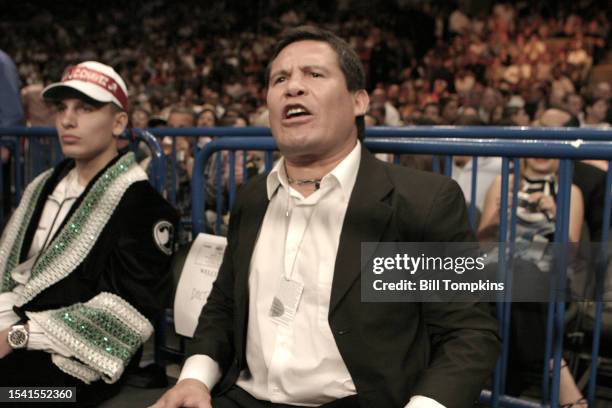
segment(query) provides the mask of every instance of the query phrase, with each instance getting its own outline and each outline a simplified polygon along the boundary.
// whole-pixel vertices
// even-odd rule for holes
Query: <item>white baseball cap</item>
[[[124,111],[128,112],[128,93],[125,83],[119,74],[110,66],[94,61],[86,61],[74,66],[68,67],[64,72],[61,81],[47,86],[42,92],[43,99],[59,99],[67,88],[73,89],[96,101],[108,103],[113,103]]]

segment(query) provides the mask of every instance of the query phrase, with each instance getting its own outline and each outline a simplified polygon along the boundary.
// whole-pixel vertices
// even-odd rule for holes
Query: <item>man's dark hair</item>
[[[566,114],[570,115],[570,119],[567,119],[569,120],[562,125],[565,127],[580,127],[580,122],[577,116],[566,110],[563,110],[563,112],[568,113]]]
[[[329,31],[311,26],[300,26],[286,31],[281,37],[273,49],[272,55],[265,72],[265,86],[268,87],[271,68],[272,63],[284,48],[291,44],[296,42],[309,40],[323,42],[327,43],[335,52],[338,58],[339,67],[344,75],[347,87],[350,92],[355,92],[366,88],[365,71],[361,62],[356,53],[347,42]],[[356,123],[359,141],[365,137],[365,126],[364,115],[356,116]]]

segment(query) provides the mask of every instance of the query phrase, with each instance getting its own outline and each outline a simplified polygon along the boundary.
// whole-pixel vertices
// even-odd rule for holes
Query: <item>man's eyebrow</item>
[[[330,70],[324,66],[320,65],[312,64],[310,65],[306,65],[300,66],[300,70],[303,71],[311,71],[315,70],[322,71],[326,73]],[[276,71],[274,71],[270,74],[270,78],[273,78],[280,75],[286,75],[290,72],[289,71],[285,69],[280,69]]]
[[[329,72],[329,69],[324,66],[320,65],[312,64],[314,65],[306,65],[301,67],[302,70],[308,71],[317,70],[327,72]]]
[[[281,75],[287,75],[288,73],[289,72],[285,69],[279,69],[281,70],[274,71],[270,74],[270,78],[272,78]]]

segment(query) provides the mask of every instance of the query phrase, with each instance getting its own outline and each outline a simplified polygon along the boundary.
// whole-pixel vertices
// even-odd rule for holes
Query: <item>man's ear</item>
[[[362,116],[366,114],[368,110],[369,104],[369,96],[366,90],[362,89],[357,91],[353,93],[354,105],[354,116]]]
[[[128,122],[128,116],[126,112],[121,111],[116,113],[115,113],[114,117],[113,130],[113,134],[115,137],[119,137],[123,132],[127,126]]]

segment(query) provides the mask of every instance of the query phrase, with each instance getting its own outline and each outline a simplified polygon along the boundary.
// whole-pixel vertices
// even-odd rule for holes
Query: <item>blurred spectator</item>
[[[236,191],[244,181],[245,173],[245,169],[247,173],[247,177],[251,177],[259,173],[259,168],[258,162],[261,162],[261,156],[250,152],[246,156],[244,151],[236,151],[234,154],[234,175],[233,186],[231,185],[230,174],[230,155],[228,151],[214,153],[206,165],[205,176],[206,200],[206,220],[208,231],[214,231],[217,221],[217,217],[222,217],[221,228],[220,234],[227,235],[227,226],[229,214],[229,192],[231,187]],[[244,127],[249,126],[248,118],[244,115],[239,114],[224,118],[218,123],[223,127]]]
[[[41,81],[37,81],[22,88],[21,93],[25,122],[27,126],[31,126],[54,127],[54,109],[44,101],[41,94],[43,89],[46,84]],[[29,163],[41,163],[37,167],[44,169],[51,167],[60,161],[62,157],[59,150],[53,147],[57,144],[57,138],[53,137],[46,137],[42,138],[30,139],[25,142],[25,154]],[[26,179],[31,179],[35,176],[32,166],[25,166]]]
[[[611,86],[609,82],[600,82],[596,83],[592,91],[592,96],[595,98],[599,98],[604,99],[609,101],[612,96],[612,91]]]
[[[371,103],[370,105],[369,112],[368,116],[369,116],[376,122],[376,126],[386,126],[385,111],[385,107],[383,103],[378,102],[376,103]]]
[[[377,88],[371,93],[370,103],[373,105],[380,105],[384,106],[384,110],[385,114],[383,124],[389,126],[401,126],[400,116],[398,110],[387,100],[387,96],[385,90],[381,88]]]
[[[522,160],[521,165],[508,180],[511,185],[515,179],[519,186],[516,213],[516,242],[523,250],[514,252],[515,280],[526,286],[531,285],[539,287],[546,285],[547,275],[555,265],[552,245],[555,234],[557,210],[555,198],[559,179],[559,160],[547,158],[527,158]],[[553,366],[552,358],[548,361],[544,360],[546,339],[546,303],[524,302],[512,302],[511,306],[510,335],[512,339],[509,351],[508,368],[507,372],[508,380],[507,392],[511,395],[520,395],[530,385],[525,374],[534,370],[540,370],[544,362]],[[497,175],[487,193],[477,234],[480,241],[491,241],[505,240],[500,235],[500,219],[505,218],[501,207],[502,177]],[[575,381],[567,363],[561,359],[559,391],[559,405],[564,406],[586,408],[588,405]],[[568,240],[573,243],[578,243],[581,237],[584,211],[584,205],[581,192],[577,186],[572,183],[569,213]],[[488,256],[499,256],[497,251]],[[508,203],[512,199],[509,194]]]
[[[130,119],[130,124],[132,128],[145,129],[149,126],[148,125],[150,114],[145,108],[138,106],[132,110],[132,113]],[[137,162],[146,170],[150,162],[149,155],[149,151],[145,143],[141,141],[138,145],[138,148],[135,153]],[[125,138],[117,138],[117,148],[121,154],[126,153],[130,146],[130,140]],[[130,137],[135,137],[135,134],[130,134]]]
[[[377,117],[372,115],[372,114],[369,113],[364,116],[365,125],[366,127],[379,126],[380,124],[380,122]]]
[[[545,43],[540,40],[539,36],[534,32],[530,37],[528,41],[525,45],[523,49],[524,54],[530,62],[537,62],[539,59],[547,50]]]
[[[487,124],[494,123],[495,119],[495,111],[502,106],[502,97],[500,93],[496,90],[488,86],[483,92],[479,110],[478,111],[479,117],[483,123]]]
[[[184,128],[193,127],[195,124],[195,114],[191,108],[185,107],[173,107],[170,111],[167,121],[167,126],[173,128]]]
[[[441,118],[445,124],[454,124],[459,115],[459,99],[455,96],[449,96],[441,99],[440,102]]]
[[[440,108],[437,103],[430,102],[425,105],[423,109],[423,116],[431,120],[435,123],[437,124],[441,124],[440,109]]]
[[[21,94],[23,105],[24,115],[25,121],[28,126],[37,126],[50,127],[54,126],[54,113],[52,108],[46,104],[41,95],[41,93],[44,88],[45,84],[41,82],[37,82],[26,86],[21,90]]]
[[[453,34],[462,34],[468,30],[470,26],[470,20],[465,13],[463,8],[459,6],[459,8],[455,10],[450,14],[449,19],[449,31]]]
[[[506,107],[503,111],[501,121],[504,122],[504,125],[517,126],[530,126],[530,119],[524,108],[520,107]]]
[[[151,113],[146,109],[142,107],[138,106],[133,109],[131,117],[131,121],[132,127],[137,128],[144,129],[148,127],[148,124],[151,117]]]
[[[579,119],[580,123],[584,123],[584,117],[583,108],[584,102],[582,96],[578,94],[574,93],[566,94],[565,103],[565,109],[573,115]]]
[[[586,51],[583,46],[582,39],[576,38],[570,42],[569,49],[567,55],[567,63],[575,67],[580,73],[580,77],[584,78],[587,76],[588,72],[592,65],[593,61],[592,57]]]
[[[23,124],[24,116],[20,96],[20,79],[15,65],[10,57],[0,49],[0,126],[15,126]],[[2,210],[5,215],[11,213],[11,166],[12,158],[10,152],[6,147],[2,146],[0,149],[0,156],[3,173]]]
[[[417,154],[402,154],[400,157],[400,165],[419,170],[426,171],[433,171],[433,155]],[[414,117],[413,124],[416,126],[434,126],[438,124],[436,121],[423,115],[423,116]],[[388,157],[385,160],[390,161]]]
[[[605,183],[606,173],[600,169],[587,163],[576,161],[574,165],[573,178],[573,183],[576,184],[582,193],[584,201],[584,208],[587,209],[584,214],[590,237],[592,242],[599,242],[601,239],[601,235],[603,219],[603,209],[605,193]],[[540,126],[545,127],[575,127],[579,126],[577,118],[573,116],[568,112],[557,109],[549,109],[545,111],[540,119]]]
[[[172,141],[172,137],[167,136],[162,139],[162,146],[164,154],[166,157],[166,180],[165,193],[169,197],[171,202],[179,212],[183,223],[191,212],[191,177],[193,166],[193,159],[191,151],[191,145],[189,137],[179,136],[175,137],[175,149],[176,153],[175,158],[176,166],[173,167],[172,155],[173,151]],[[172,107],[168,116],[167,126],[173,128],[187,128],[195,126],[195,114],[190,108],[177,106],[178,107]],[[185,238],[179,230],[179,236],[181,242]],[[174,196],[172,198],[172,191],[174,185],[175,187]]]
[[[202,109],[199,113],[197,117],[196,126],[199,127],[214,127],[216,124],[216,117],[214,107],[211,105],[204,105]]]
[[[20,95],[21,83],[17,69],[13,61],[5,52],[0,49],[0,126],[15,126],[23,124],[24,120],[24,115]]]
[[[476,190],[476,197],[475,204],[478,210],[482,212],[485,197],[490,185],[501,170],[501,158],[497,157],[488,157],[479,157],[476,168],[477,173]],[[471,203],[472,191],[472,172],[474,171],[472,157],[468,156],[460,156],[458,155],[453,157],[452,170],[451,176],[458,183],[462,190],[467,203]],[[484,126],[483,122],[475,115],[461,115],[455,122],[455,126]]]
[[[607,99],[594,97],[587,97],[585,103],[585,115],[584,120],[581,124],[581,127],[600,128],[606,128],[610,126],[610,124],[606,122],[608,107],[609,109],[609,104]]]
[[[559,66],[555,66],[552,70],[553,79],[551,84],[551,88],[550,92],[553,93],[557,92],[562,99],[567,94],[576,92],[574,85],[570,79],[564,73]]]

